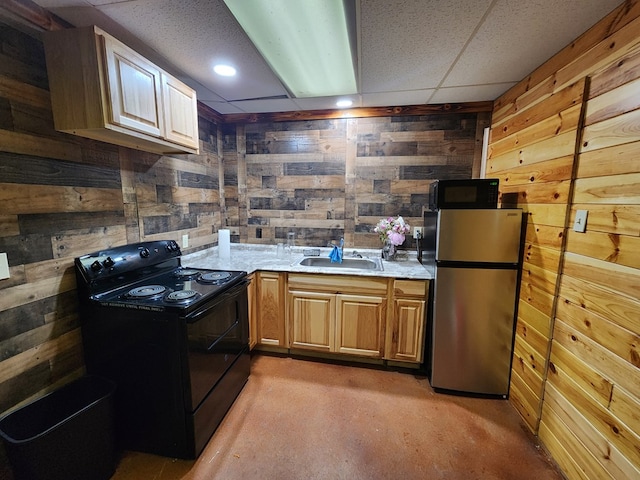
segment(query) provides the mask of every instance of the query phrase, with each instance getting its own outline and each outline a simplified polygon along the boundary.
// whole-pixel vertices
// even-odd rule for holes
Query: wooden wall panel
[[[546,130],[546,125],[554,123],[557,134],[557,129],[562,128],[563,120],[567,114],[576,115],[576,108],[580,111],[584,87],[584,78],[569,87],[551,95],[548,101],[537,104],[532,107],[505,118],[499,122],[495,121],[492,130],[492,141],[498,146],[503,139],[510,137],[512,142],[519,140],[528,132]],[[536,126],[535,130],[526,128],[531,126]],[[513,137],[512,132],[517,132],[520,134]],[[534,143],[532,140],[524,143]]]
[[[628,1],[496,102],[493,116],[494,158],[490,158],[488,171],[500,178],[502,199],[523,204],[531,197],[557,208],[566,207],[564,220],[557,209],[554,222],[541,230],[539,226],[529,225],[518,329],[517,346],[514,364],[516,398],[512,402],[556,460],[569,478],[640,478],[640,419],[638,415],[640,378],[640,256],[640,160],[640,98],[638,94],[640,83],[640,1]],[[519,140],[544,138],[551,125],[561,126],[558,120],[562,107],[577,101],[573,91],[580,82],[585,83],[584,124],[577,124],[574,147],[570,152],[571,142],[552,138],[511,150]],[[540,397],[522,396],[523,381],[537,387],[537,376],[523,374],[523,368],[534,368],[536,355],[525,356],[542,347],[539,331],[545,324],[535,312],[550,313],[549,324],[552,328]],[[588,210],[587,230],[583,234],[571,229],[577,210]],[[537,402],[539,420],[537,428],[531,416],[535,406],[522,404],[527,399]],[[548,208],[528,217],[546,225]],[[568,184],[568,189],[554,192],[553,183]],[[552,303],[540,301],[542,292],[550,292]],[[554,119],[546,119],[538,112],[554,112]],[[554,99],[556,110],[544,105]],[[541,190],[538,182],[549,185]],[[536,211],[528,204],[524,210]]]
[[[570,200],[575,147],[577,141],[586,81],[583,79],[538,101],[530,101],[530,107],[502,117],[492,125],[487,171],[487,176],[500,178],[500,201],[503,207],[520,207],[527,215],[527,229],[519,311],[516,327],[517,334],[514,355],[514,371],[518,373],[518,392],[525,390],[522,383],[526,385],[527,396],[521,395],[513,404],[533,431],[537,432],[541,412],[549,346],[552,333],[551,326],[555,307],[555,296],[566,229],[567,206]]]
[[[220,225],[219,164],[216,126],[200,116],[201,155],[159,156],[56,132],[53,125],[43,50],[39,41],[7,25],[0,24],[0,56],[3,66],[0,73],[0,109],[0,200],[3,204],[0,219],[0,252],[7,252],[11,277],[0,281],[0,415],[82,374],[84,369],[80,336],[73,258],[77,256],[111,246],[158,238],[179,240],[183,232],[191,237],[190,251],[213,245],[217,239],[213,234]]]
[[[635,433],[633,425],[628,427],[606,407],[597,402],[595,398],[582,388],[569,375],[563,374],[559,367],[549,371],[548,388],[554,387],[570,403],[593,425],[595,429],[617,448],[639,472],[640,458],[640,437]],[[615,382],[625,378],[629,384],[637,390],[637,382],[634,377],[633,369],[627,367],[619,358],[607,354],[605,349],[600,346],[595,342],[576,332],[568,325],[558,319],[555,324],[554,341],[564,347],[576,357],[585,363],[600,371],[611,369],[618,372]],[[586,456],[594,452],[582,452]]]
[[[630,172],[638,171],[640,162],[640,146],[635,142],[631,142],[606,148],[581,153],[580,160],[576,174],[578,178],[586,178],[610,175],[622,174]]]
[[[524,375],[522,369],[535,364],[526,361],[526,354],[542,347],[539,335],[518,336],[512,387],[516,393],[512,403],[570,479],[640,478],[640,418],[635,412],[639,403],[640,359],[637,349],[640,332],[640,285],[638,248],[640,237],[640,128],[638,87],[640,79],[640,1],[629,0],[495,101],[488,173],[501,179],[502,200],[520,205],[529,215],[525,269],[518,321],[518,332],[543,329],[548,323],[553,333],[547,337],[549,355],[541,389],[535,397],[522,395],[527,378],[535,389],[537,377]],[[566,132],[560,118],[574,118],[582,102],[583,121],[579,116],[572,145],[569,132],[549,137],[553,125]],[[570,230],[578,210],[589,210],[586,233]],[[553,183],[568,184],[568,189],[554,192]],[[552,302],[540,301],[542,291],[550,292]],[[532,197],[544,202],[533,206],[525,203]],[[578,95],[582,83],[586,96]],[[537,411],[538,423],[530,417]],[[613,399],[620,398],[617,410]],[[550,184],[538,192],[541,184]]]
[[[532,431],[536,429],[538,424],[539,414],[537,407],[537,399],[539,394],[528,385],[530,385],[537,390],[536,382],[528,381],[522,377],[520,375],[515,367],[518,363],[519,358],[514,355],[514,367],[511,373],[509,400],[521,416],[530,430]],[[534,371],[528,370],[528,377],[535,377]]]
[[[638,477],[638,471],[620,451],[603,437],[586,418],[580,414],[578,410],[550,384],[543,409],[543,416],[550,419],[540,425],[541,436],[552,441],[545,443],[554,456],[564,466],[570,466],[564,470],[568,478],[599,478],[629,479]],[[558,451],[564,449],[563,445],[571,445],[572,454],[558,457]],[[584,470],[583,462],[587,461],[590,469],[595,471],[588,475]],[[554,433],[563,438],[562,445],[558,445]]]
[[[246,235],[241,237],[242,241],[271,244],[286,241],[287,232],[294,232],[298,245],[321,246],[344,237],[346,246],[380,247],[379,239],[372,230],[380,218],[401,214],[410,225],[422,225],[423,212],[428,203],[429,184],[435,178],[470,178],[480,159],[482,131],[489,118],[487,113],[451,113],[434,115],[316,120],[238,125],[237,142],[232,148],[224,150],[224,162],[237,161],[239,170],[246,171],[245,183],[237,186],[246,193],[246,213],[240,211],[247,219]],[[413,239],[408,236],[403,248],[413,248]]]
[[[626,50],[637,41],[637,18],[640,14],[640,3],[634,0],[624,3],[526,77],[494,102],[493,123],[500,123],[517,112],[528,109],[549,96],[567,87],[558,81],[558,72],[571,69],[576,81],[599,69],[599,65],[613,65],[615,61],[626,60],[627,56]],[[610,62],[601,63],[602,54],[594,55],[595,53],[612,51]],[[579,59],[581,68],[575,69],[574,66]],[[624,31],[622,35],[613,36],[619,31]],[[564,74],[565,78],[572,76]]]
[[[640,237],[616,234],[596,232],[586,232],[585,234],[569,231],[567,237],[567,250],[576,253],[598,259],[617,263],[618,264],[636,268],[640,268]]]

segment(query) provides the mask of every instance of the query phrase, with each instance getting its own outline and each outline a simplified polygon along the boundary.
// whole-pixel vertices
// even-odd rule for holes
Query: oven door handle
[[[237,318],[236,321],[231,325],[226,330],[209,345],[206,349],[207,352],[212,352],[218,343],[224,339],[228,333],[239,325],[239,321]]]
[[[208,313],[211,309],[224,302],[236,296],[240,291],[245,289],[250,282],[249,280],[243,280],[242,282],[235,286],[231,289],[216,297],[214,302],[206,304],[201,310],[197,311],[191,315],[187,316],[187,323],[194,323],[198,321],[200,317]]]

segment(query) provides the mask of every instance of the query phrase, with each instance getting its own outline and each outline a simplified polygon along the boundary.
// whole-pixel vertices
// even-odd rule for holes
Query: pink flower
[[[405,240],[405,235],[397,232],[390,231],[388,235],[389,241],[393,244],[397,246],[397,245],[401,245]]]
[[[386,243],[388,241],[397,246],[402,244],[405,239],[405,234],[410,233],[410,226],[404,222],[404,220],[401,216],[395,217],[390,217],[380,220],[374,229],[374,232],[378,234],[382,243]]]

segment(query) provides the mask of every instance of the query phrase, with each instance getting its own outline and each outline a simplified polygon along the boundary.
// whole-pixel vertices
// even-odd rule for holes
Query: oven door
[[[188,343],[187,347],[191,397],[191,411],[195,411],[239,356],[248,349],[248,307],[247,286],[249,282],[245,281],[237,285],[215,297],[193,313],[186,317]]]

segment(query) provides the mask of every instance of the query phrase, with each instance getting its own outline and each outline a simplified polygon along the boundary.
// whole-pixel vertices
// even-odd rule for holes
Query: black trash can
[[[116,384],[106,379],[91,375],[87,375],[62,387],[11,413],[0,419],[0,432],[16,480],[107,480],[114,474],[116,462],[113,395]]]

